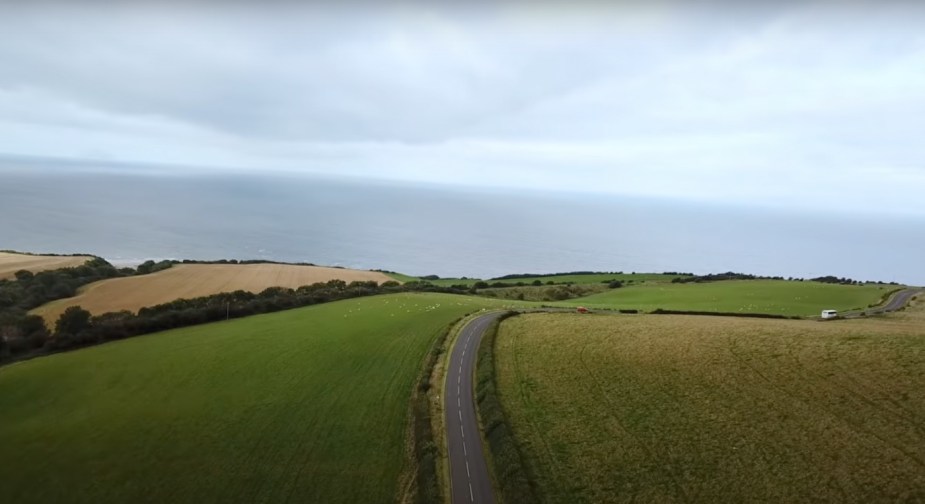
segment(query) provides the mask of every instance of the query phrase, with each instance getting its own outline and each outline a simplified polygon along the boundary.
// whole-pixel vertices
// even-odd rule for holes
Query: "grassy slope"
[[[403,283],[417,281],[420,279],[413,276],[397,273],[390,272],[385,274],[392,279]]]
[[[511,279],[492,279],[484,280],[489,283],[500,282],[515,284],[521,282],[528,284],[538,279],[544,284],[550,281],[557,283],[596,284],[606,281],[619,280],[626,282],[631,280],[637,283],[648,282],[668,282],[676,276],[658,274],[640,273],[638,274],[600,274],[578,275],[559,275]],[[427,280],[432,284],[441,286],[464,285],[469,286],[483,279],[476,278],[441,278],[437,280]],[[400,282],[416,281],[420,278],[394,273],[387,274]]]
[[[648,311],[658,308],[683,310],[781,314],[786,315],[818,315],[822,309],[846,310],[853,308],[863,308],[877,301],[894,287],[875,285],[851,286],[810,282],[795,282],[768,280],[734,280],[706,283],[670,284],[649,284],[610,290],[606,292],[557,304],[564,306],[582,305],[593,308],[613,308],[636,309]]]
[[[925,359],[925,314],[921,300],[917,314],[836,323],[674,316],[591,316],[552,314],[520,316],[503,323],[496,350],[501,398],[547,502],[806,502],[811,500],[853,502],[921,500],[925,495],[925,401],[922,363]]]
[[[401,294],[345,301],[227,322],[186,328],[47,357],[0,368],[0,485],[8,502],[328,502],[384,502],[393,499],[403,459],[405,425],[411,388],[429,345],[446,324],[467,311],[500,304],[486,299],[436,294]]]
[[[549,281],[560,283],[568,283],[585,284],[590,283],[595,284],[613,280],[619,280],[625,282],[632,280],[637,283],[648,282],[670,282],[676,275],[665,275],[653,273],[647,273],[629,274],[626,273],[622,274],[599,274],[577,275],[559,275],[506,280],[499,280],[505,282],[519,282],[530,283],[536,280],[540,280],[544,284]]]

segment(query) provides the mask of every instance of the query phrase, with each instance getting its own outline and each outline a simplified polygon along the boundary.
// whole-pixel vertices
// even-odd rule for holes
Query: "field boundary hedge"
[[[737,317],[755,318],[776,319],[799,320],[804,318],[800,316],[790,316],[778,314],[754,313],[726,312],[699,311],[679,310],[669,310],[658,308],[648,313],[659,315],[685,315],[708,316]]]
[[[882,295],[878,302],[868,305],[867,308],[876,308],[887,303],[895,294],[901,291],[905,290],[904,286],[903,288],[896,288],[888,291]]]
[[[476,377],[476,390],[478,415],[489,454],[488,465],[497,488],[500,492],[499,501],[508,503],[539,502],[535,479],[524,462],[522,450],[515,439],[498,393],[496,371],[494,357],[498,330],[502,321],[520,314],[510,310],[497,318],[486,332],[478,350]]]
[[[442,498],[439,481],[438,464],[439,450],[437,446],[432,422],[433,418],[428,393],[433,386],[431,382],[432,375],[441,355],[445,350],[446,343],[452,333],[454,327],[465,317],[461,317],[449,323],[443,331],[442,335],[436,338],[424,360],[421,373],[416,381],[411,400],[409,419],[409,474],[410,480],[407,490],[401,490],[400,502],[412,502],[418,504],[440,502]]]

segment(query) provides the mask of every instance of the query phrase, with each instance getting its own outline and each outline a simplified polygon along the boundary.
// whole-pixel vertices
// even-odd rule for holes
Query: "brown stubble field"
[[[0,279],[8,279],[13,278],[16,272],[22,270],[26,270],[34,273],[42,271],[71,267],[81,266],[93,258],[88,256],[56,256],[23,254],[4,252],[0,252]]]
[[[880,319],[826,322],[678,316],[585,316],[569,314],[536,314],[505,320],[495,348],[501,399],[534,478],[547,502],[698,502],[743,501],[802,502],[815,500],[857,502],[925,500],[925,310],[920,299],[908,311]]]
[[[182,298],[192,298],[224,292],[243,290],[257,293],[269,287],[280,287],[295,288],[305,285],[332,280],[385,282],[393,279],[382,273],[362,270],[283,264],[181,264],[152,274],[111,279],[93,283],[82,288],[76,296],[55,301],[32,310],[53,324],[67,307],[79,305],[95,315],[122,310],[136,311],[140,308],[159,304]]]

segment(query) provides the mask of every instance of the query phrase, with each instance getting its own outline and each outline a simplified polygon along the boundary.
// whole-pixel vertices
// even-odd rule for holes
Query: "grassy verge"
[[[429,393],[434,386],[433,377],[437,365],[447,348],[447,341],[461,318],[449,323],[441,336],[435,340],[424,361],[421,373],[410,401],[408,459],[407,463],[409,468],[403,478],[408,483],[402,485],[404,490],[399,502],[421,504],[438,502],[442,499],[440,489],[439,464],[440,449],[435,434],[433,412]]]
[[[515,316],[518,312],[506,312],[486,332],[480,344],[478,355],[476,377],[476,389],[478,412],[484,443],[490,453],[488,464],[501,502],[508,503],[537,502],[537,493],[522,456],[520,448],[507,421],[506,416],[499,394],[495,370],[494,349],[499,326],[503,320]]]

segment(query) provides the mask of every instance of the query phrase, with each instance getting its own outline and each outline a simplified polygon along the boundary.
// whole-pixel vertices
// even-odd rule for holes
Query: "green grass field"
[[[686,502],[918,502],[925,499],[925,375],[925,307],[921,301],[916,312],[875,319],[831,323],[693,316],[538,314],[515,317],[503,323],[495,347],[499,394],[525,459],[545,503]]]
[[[418,281],[420,278],[416,277],[399,273],[394,273],[390,272],[385,274],[390,277],[399,282],[405,283],[408,282]]]
[[[591,308],[618,308],[650,311],[658,308],[678,310],[778,314],[792,316],[816,316],[824,309],[848,310],[854,308],[864,308],[873,303],[877,303],[883,295],[897,287],[870,284],[862,286],[839,285],[814,282],[797,282],[770,280],[731,280],[705,283],[667,284],[649,284],[613,289],[602,293],[554,304],[562,306],[582,305]]]
[[[576,275],[558,275],[506,280],[499,280],[506,282],[518,282],[531,283],[536,280],[538,280],[545,284],[549,281],[557,283],[596,284],[617,280],[627,283],[631,281],[635,283],[657,283],[670,282],[677,275],[666,275],[654,273],[625,273],[621,274],[598,274]]]
[[[0,367],[0,481],[4,503],[46,502],[96,503],[117,502],[387,502],[395,500],[404,458],[406,427],[410,394],[428,348],[449,322],[470,311],[502,304],[488,299],[437,294],[401,294],[350,300],[160,333]]]
[[[558,275],[511,279],[495,279],[463,278],[443,278],[427,281],[435,285],[443,286],[462,285],[470,286],[481,280],[490,283],[501,282],[514,284],[521,282],[528,284],[538,280],[545,284],[551,281],[555,283],[596,284],[617,280],[627,283],[631,281],[635,283],[664,283],[669,282],[676,276],[651,273],[625,273],[621,274]],[[416,281],[421,279],[412,276],[396,273],[388,273],[390,277],[402,282]]]

